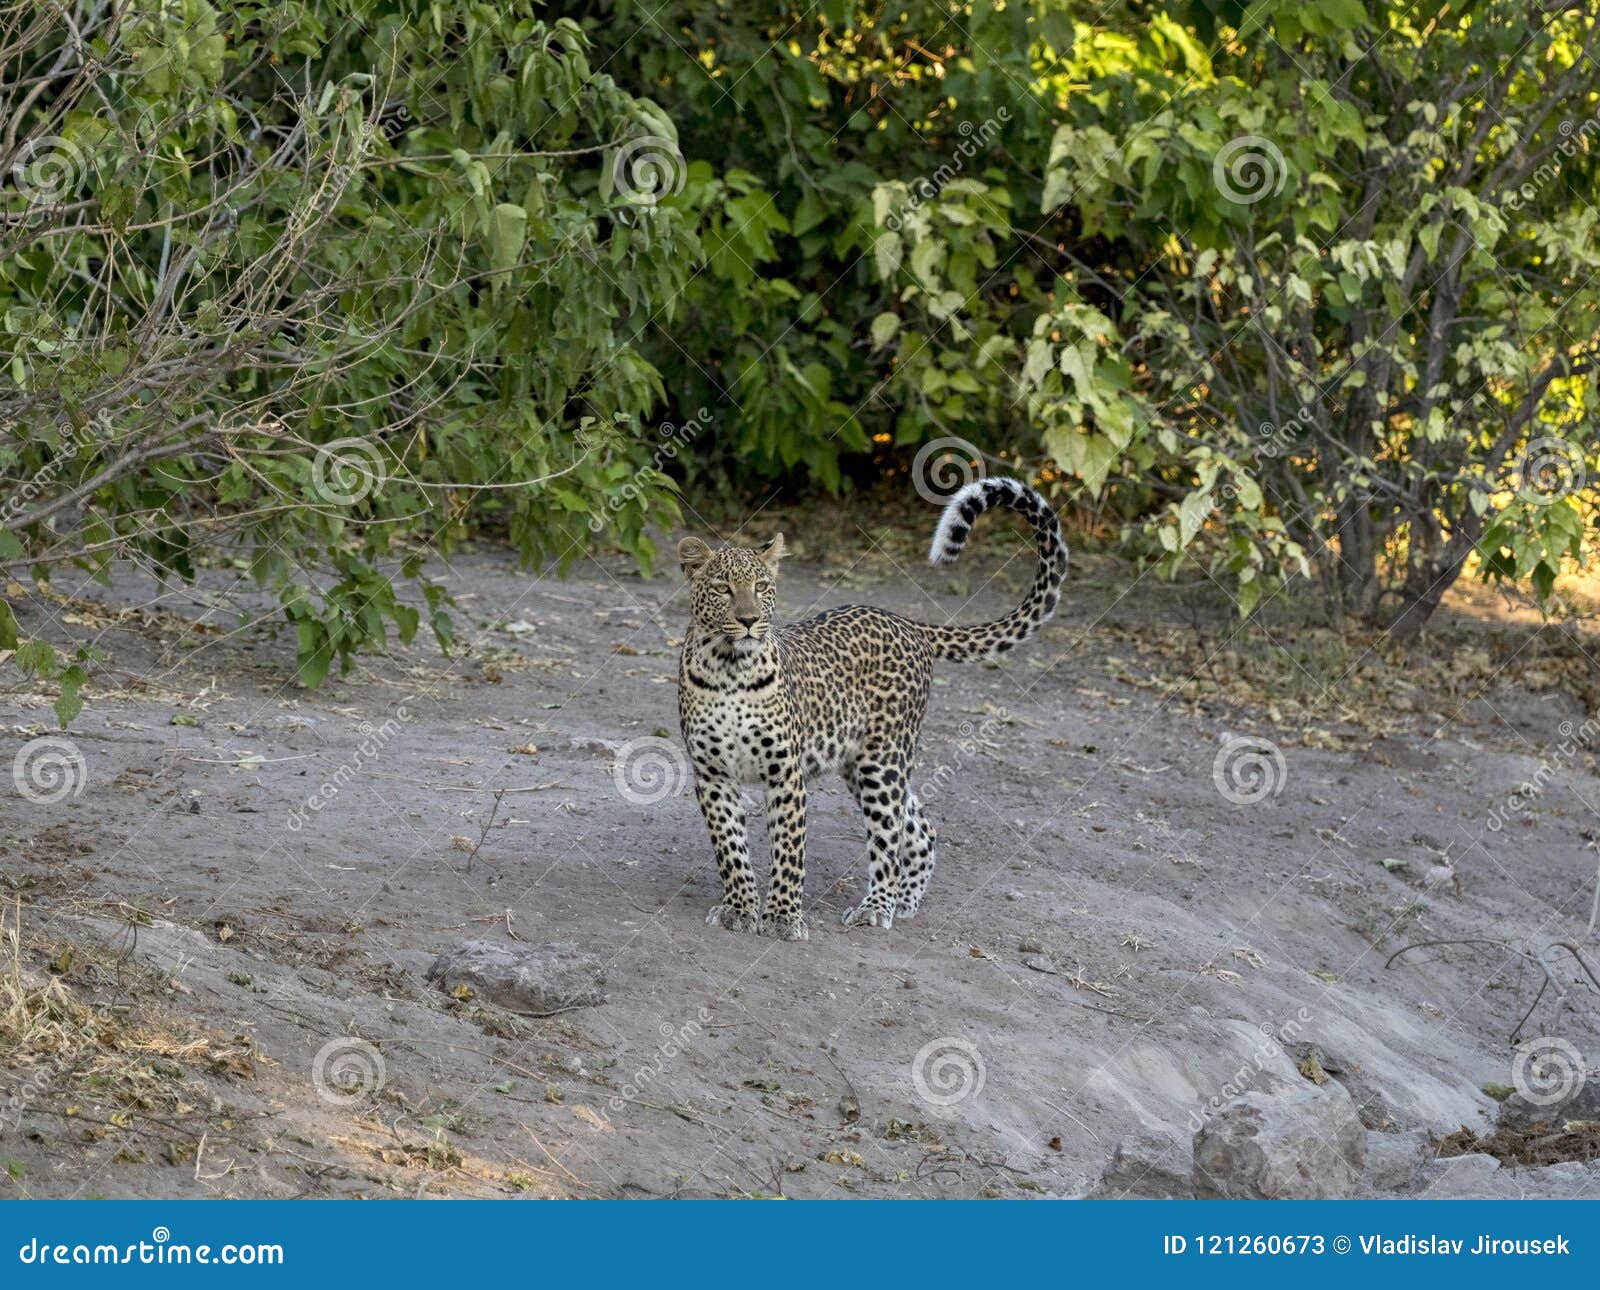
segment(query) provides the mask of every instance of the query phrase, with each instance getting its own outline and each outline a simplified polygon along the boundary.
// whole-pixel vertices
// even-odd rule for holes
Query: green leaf
[[[828,216],[828,210],[820,198],[814,191],[808,190],[801,198],[792,221],[791,231],[796,237],[800,237],[823,224]]]
[[[87,680],[87,674],[81,666],[74,664],[63,671],[60,680],[61,691],[53,706],[60,728],[64,729],[82,710],[84,706],[80,691]]]
[[[20,644],[17,648],[14,660],[19,669],[25,674],[37,675],[46,679],[52,678],[55,674],[57,666],[55,650],[46,642],[38,640],[31,640]]]
[[[507,203],[496,205],[492,213],[490,231],[491,265],[495,270],[508,271],[517,264],[526,240],[528,216],[523,207]]]
[[[1079,472],[1091,494],[1098,496],[1112,467],[1117,461],[1120,455],[1114,445],[1103,436],[1095,434],[1086,435],[1081,455]]]
[[[901,263],[903,252],[903,246],[899,235],[891,230],[878,234],[874,242],[874,260],[877,273],[880,279],[886,280],[893,276]]]
[[[1186,548],[1203,525],[1212,508],[1211,493],[1204,491],[1196,491],[1187,495],[1179,505],[1179,546]]]

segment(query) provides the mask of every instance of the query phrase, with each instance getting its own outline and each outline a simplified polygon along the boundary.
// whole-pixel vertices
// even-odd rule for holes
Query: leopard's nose
[[[753,615],[749,616],[739,615],[738,618],[739,623],[748,629],[754,627],[759,619],[759,615]]]

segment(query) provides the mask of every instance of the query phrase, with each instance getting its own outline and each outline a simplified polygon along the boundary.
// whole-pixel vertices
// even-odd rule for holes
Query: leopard
[[[972,625],[934,625],[871,606],[845,605],[787,625],[777,622],[779,568],[788,548],[781,533],[759,546],[713,546],[698,536],[684,536],[676,550],[689,594],[690,620],[681,648],[678,693],[681,730],[699,807],[709,829],[721,883],[721,897],[705,917],[708,925],[789,940],[810,939],[803,907],[806,847],[807,783],[826,773],[839,773],[865,819],[869,848],[866,893],[842,914],[843,925],[887,929],[918,914],[935,865],[937,835],[911,782],[913,762],[929,699],[935,661],[991,661],[1034,636],[1056,610],[1068,565],[1068,551],[1055,510],[1036,489],[1014,478],[989,476],[968,483],[947,497],[935,528],[928,558],[937,567],[956,561],[978,517],[992,508],[1016,512],[1030,525],[1038,562],[1023,602],[999,619]],[[767,900],[762,906],[751,861],[742,786],[763,789],[772,862]]]

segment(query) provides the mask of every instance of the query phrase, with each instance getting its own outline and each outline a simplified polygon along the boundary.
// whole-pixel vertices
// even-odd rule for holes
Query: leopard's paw
[[[905,920],[915,918],[920,905],[920,899],[911,899],[901,898],[897,903],[895,917]]]
[[[741,932],[755,932],[760,930],[760,919],[755,911],[742,908],[725,903],[719,903],[708,911],[705,921],[709,926],[719,926],[727,930]]]
[[[841,921],[845,926],[877,926],[887,929],[892,927],[895,911],[891,908],[886,909],[874,905],[869,898],[856,907],[846,910],[842,916]]]
[[[763,921],[763,933],[776,939],[788,941],[809,941],[809,928],[801,914],[783,915],[770,915]]]

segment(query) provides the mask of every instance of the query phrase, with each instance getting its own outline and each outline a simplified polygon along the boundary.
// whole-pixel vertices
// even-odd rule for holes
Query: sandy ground
[[[1584,934],[1595,874],[1592,757],[1561,754],[1562,724],[1585,720],[1574,700],[1493,684],[1455,721],[1423,710],[1390,736],[1275,723],[1262,711],[1125,684],[1131,663],[1104,625],[1154,603],[1150,588],[1075,574],[1060,619],[1000,667],[941,666],[917,777],[941,834],[939,865],[921,915],[888,931],[838,925],[864,884],[865,834],[840,784],[818,786],[810,813],[809,943],[781,943],[704,926],[718,886],[702,821],[675,765],[643,805],[616,777],[641,738],[675,737],[676,579],[639,580],[619,560],[586,563],[564,581],[522,574],[489,549],[452,562],[462,652],[448,660],[420,641],[307,693],[292,680],[293,642],[257,600],[223,601],[234,574],[210,569],[194,587],[166,589],[134,572],[109,591],[57,584],[81,600],[29,599],[22,628],[58,642],[93,635],[103,655],[90,705],[65,733],[84,760],[75,791],[51,803],[0,793],[0,891],[23,924],[21,966],[37,979],[52,963],[66,989],[155,1043],[127,1045],[149,1087],[133,1098],[76,1052],[43,1080],[0,1059],[0,1195],[1018,1196],[1079,1194],[1093,1184],[1120,1136],[1142,1124],[1183,1126],[1204,1102],[1248,1086],[1284,1041],[1316,1043],[1376,1129],[1485,1127],[1495,1106],[1480,1086],[1511,1083],[1511,1036],[1543,978],[1496,945],[1392,952],[1424,938],[1493,937],[1533,946]],[[1002,612],[1020,595],[1031,570],[981,542],[955,576],[880,560],[850,570],[792,561],[781,586],[787,615],[862,600],[937,621]],[[606,962],[608,1002],[535,1019],[448,994],[424,978],[435,955],[467,939],[578,946]],[[1218,789],[1217,756],[1241,733],[1273,740],[1265,796],[1237,802]],[[58,734],[44,697],[14,690],[0,699],[10,758],[33,737]],[[1497,832],[1489,812],[1547,759],[1554,766],[1535,804]],[[1557,1029],[1587,1054],[1599,1049],[1594,1002],[1578,998]],[[1548,996],[1527,1031],[1553,1020]],[[267,619],[240,628],[239,604]]]

